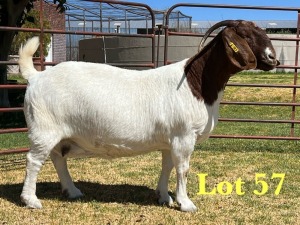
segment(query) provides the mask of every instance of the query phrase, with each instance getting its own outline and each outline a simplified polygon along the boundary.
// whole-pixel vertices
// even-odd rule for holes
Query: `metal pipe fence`
[[[210,136],[213,138],[227,138],[250,139],[283,140],[300,140],[300,137],[295,135],[295,125],[300,125],[300,120],[297,119],[296,110],[300,105],[297,101],[297,95],[299,91],[300,85],[297,84],[298,80],[298,71],[300,67],[298,64],[299,47],[300,37],[299,33],[300,27],[300,8],[265,7],[247,6],[221,5],[193,4],[178,4],[171,6],[165,16],[165,24],[156,29],[155,20],[155,15],[152,9],[147,5],[138,3],[115,1],[109,0],[105,1],[101,0],[90,0],[90,2],[95,2],[120,5],[141,7],[147,10],[151,18],[150,19],[152,23],[151,27],[152,33],[148,34],[131,34],[102,32],[102,28],[100,32],[90,31],[73,31],[69,30],[43,29],[42,19],[40,19],[41,25],[39,29],[22,28],[12,27],[6,27],[0,26],[0,30],[7,31],[16,31],[33,32],[39,34],[42,40],[45,34],[86,35],[90,35],[94,37],[106,36],[129,37],[148,38],[152,40],[152,59],[150,63],[136,64],[123,64],[117,63],[111,64],[116,66],[137,67],[142,67],[155,68],[158,61],[155,56],[155,51],[157,51],[157,58],[159,54],[159,44],[156,49],[155,42],[156,42],[155,31],[164,29],[165,33],[164,58],[164,65],[171,63],[168,59],[168,42],[170,36],[191,36],[202,37],[203,34],[180,32],[175,32],[169,28],[170,15],[174,9],[181,7],[214,8],[242,9],[255,10],[266,10],[289,11],[297,13],[297,32],[296,37],[289,38],[285,37],[275,37],[271,40],[294,42],[296,43],[295,52],[295,61],[293,65],[280,65],[278,68],[294,69],[293,84],[288,85],[274,84],[254,84],[228,83],[226,86],[246,88],[273,88],[275,91],[277,88],[292,89],[291,102],[262,102],[222,101],[221,105],[253,106],[266,107],[264,106],[291,107],[291,115],[290,119],[280,119],[240,118],[220,118],[219,122],[246,123],[261,123],[284,124],[290,125],[290,136],[264,136],[260,135],[254,136],[240,134],[234,135],[219,134]],[[10,128],[0,129],[0,135],[4,134],[26,132],[29,130],[25,127],[20,128]],[[0,108],[0,113],[22,112],[23,107],[10,107],[8,108]],[[29,149],[25,147],[26,148],[11,149],[0,151],[0,154],[8,154],[25,152]],[[5,85],[0,85],[0,89],[26,89],[26,85],[20,85],[9,84]],[[41,66],[43,70],[47,66],[56,65],[58,62],[45,62],[42,60],[33,64]],[[0,64],[12,65],[16,65],[16,62],[0,61]],[[40,0],[40,12],[42,15],[44,1]]]
[[[148,63],[125,64],[119,63],[111,63],[115,66],[126,67],[139,67],[154,68],[156,67],[155,56],[155,33],[156,29],[155,24],[155,15],[152,9],[148,5],[139,3],[117,1],[113,1],[109,0],[105,1],[99,0],[89,0],[89,2],[95,2],[104,3],[112,5],[116,4],[120,5],[131,6],[142,8],[147,11],[149,15],[147,19],[151,21],[150,32],[146,34],[138,34],[116,33],[88,31],[74,31],[68,30],[48,29],[44,29],[42,16],[43,12],[44,0],[40,0],[39,10],[40,12],[40,29],[32,28],[24,28],[16,27],[0,26],[0,30],[5,31],[16,31],[31,32],[39,34],[41,42],[40,49],[41,55],[41,59],[43,59],[42,41],[45,34],[55,34],[78,35],[91,35],[94,37],[106,36],[113,37],[132,37],[152,39],[151,44],[152,52],[151,61]],[[10,128],[0,129],[0,135],[4,134],[15,133],[27,132],[29,130],[25,127],[21,128]],[[30,149],[26,147],[24,148],[1,150],[0,154],[10,154],[27,152]],[[0,108],[0,114],[6,113],[21,112],[23,111],[23,107],[8,107],[6,108]],[[28,85],[22,85],[6,84],[4,85],[0,85],[0,89],[21,89],[25,90]],[[35,65],[40,65],[43,71],[47,65],[51,66],[57,64],[57,62],[44,62],[44,60],[40,60],[39,62],[34,62]],[[17,62],[1,61],[0,60],[0,64],[11,65],[17,65]]]

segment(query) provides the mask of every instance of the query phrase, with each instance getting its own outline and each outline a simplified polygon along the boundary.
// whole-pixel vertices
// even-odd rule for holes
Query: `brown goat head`
[[[257,61],[255,56],[253,52],[248,44],[245,39],[236,34],[236,32],[230,27],[231,28],[226,28],[222,33],[222,37],[224,44],[226,53],[231,63],[238,68],[242,70],[256,69],[257,65]]]
[[[231,62],[241,70],[254,69],[259,69],[267,71],[273,69],[280,64],[278,60],[276,60],[276,54],[273,46],[269,38],[264,30],[260,28],[254,23],[250,21],[236,20],[226,20],[218,23],[211,27],[204,36],[200,44],[201,49],[203,45],[208,36],[215,30],[223,26],[227,26],[222,32],[222,36],[225,46],[227,54]]]
[[[250,21],[234,20],[225,20],[213,25],[205,34],[199,45],[200,51],[186,62],[185,69],[186,78],[193,94],[197,99],[201,100],[210,105],[218,98],[218,93],[225,88],[225,86],[231,76],[243,70],[255,69],[259,69],[267,71],[275,68],[279,63],[276,59],[276,54],[271,42],[265,31],[260,28]],[[205,41],[214,30],[226,26],[209,44],[202,49],[202,47]]]
[[[267,71],[273,69],[280,64],[278,60],[276,60],[276,53],[274,48],[270,40],[265,31],[259,27],[255,23],[248,21],[237,21],[237,25],[233,27],[229,27],[224,30],[225,33],[231,33],[231,35],[238,36],[240,40],[241,45],[245,45],[247,43],[249,47],[254,55],[256,59],[256,66],[252,69],[258,69]],[[233,30],[231,32],[227,31],[229,29]],[[252,62],[249,63],[252,64]]]

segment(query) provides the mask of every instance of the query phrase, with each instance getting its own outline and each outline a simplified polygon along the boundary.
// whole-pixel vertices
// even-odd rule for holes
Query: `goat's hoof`
[[[158,190],[156,190],[156,194],[158,198],[158,203],[161,205],[166,205],[170,207],[171,206],[174,204],[173,200],[169,194],[168,193],[164,194],[160,194],[162,193]]]
[[[42,205],[40,201],[36,196],[22,195],[21,196],[21,201],[25,204],[27,208],[37,209],[41,209],[42,207]]]
[[[84,196],[81,191],[77,188],[72,189],[74,190],[69,190],[65,189],[62,191],[63,195],[70,199],[78,199]]]
[[[187,199],[179,202],[180,207],[180,211],[187,212],[195,212],[197,211],[197,207],[195,206],[191,200]]]
[[[166,205],[170,207],[171,206],[174,204],[173,200],[169,195],[165,197],[166,198],[161,197],[158,199],[158,203],[161,205]]]

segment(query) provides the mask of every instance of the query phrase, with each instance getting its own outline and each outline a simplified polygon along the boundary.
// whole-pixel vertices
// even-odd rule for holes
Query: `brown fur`
[[[275,52],[271,43],[265,32],[256,26],[251,22],[241,21],[237,27],[229,27],[220,32],[203,50],[187,61],[185,68],[185,72],[187,80],[193,94],[198,100],[202,100],[209,105],[212,105],[217,98],[220,91],[223,90],[230,77],[236,73],[245,70],[254,69],[256,68],[265,70],[273,69],[274,65],[268,67],[260,66],[263,59],[262,53],[264,53],[265,48],[268,47]]]

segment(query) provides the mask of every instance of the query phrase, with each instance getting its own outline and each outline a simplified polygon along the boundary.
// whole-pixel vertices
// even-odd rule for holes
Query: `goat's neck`
[[[240,71],[240,69],[238,69],[231,64],[226,54],[224,45],[220,34],[212,40],[202,51],[190,59],[187,63],[185,68],[185,72],[187,80],[193,94],[198,100],[202,100],[209,105],[211,105],[216,101],[218,97],[218,93],[223,90],[231,75],[232,75]]]

